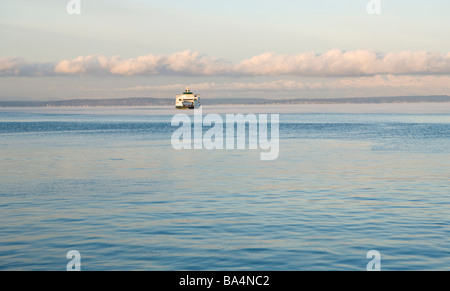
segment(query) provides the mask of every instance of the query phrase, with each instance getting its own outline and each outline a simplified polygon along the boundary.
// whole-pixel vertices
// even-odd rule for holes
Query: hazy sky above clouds
[[[151,97],[172,97],[188,85],[205,98],[230,97],[296,98],[321,97],[418,95],[450,94],[450,2],[442,0],[381,0],[381,15],[370,15],[365,8],[371,0],[328,0],[306,1],[278,0],[229,0],[225,1],[203,0],[136,0],[128,1],[106,0],[81,0],[81,15],[69,15],[66,10],[67,0],[1,0],[0,5],[0,100],[45,100],[79,98]]]

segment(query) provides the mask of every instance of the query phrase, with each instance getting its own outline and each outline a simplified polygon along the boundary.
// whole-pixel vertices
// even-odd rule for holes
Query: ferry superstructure
[[[175,106],[178,109],[193,109],[198,108],[201,106],[200,101],[200,95],[194,94],[190,90],[188,86],[185,91],[182,94],[176,95],[176,99]]]

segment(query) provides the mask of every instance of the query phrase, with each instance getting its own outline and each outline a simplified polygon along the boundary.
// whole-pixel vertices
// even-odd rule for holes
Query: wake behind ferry
[[[190,90],[188,86],[183,93],[184,94],[176,95],[176,99],[175,106],[178,109],[193,109],[198,108],[201,106],[200,101],[200,95],[193,94]]]

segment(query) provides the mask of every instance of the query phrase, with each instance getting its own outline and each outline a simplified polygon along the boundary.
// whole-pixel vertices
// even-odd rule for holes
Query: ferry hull
[[[193,106],[175,106],[176,109],[195,109],[195,107]]]

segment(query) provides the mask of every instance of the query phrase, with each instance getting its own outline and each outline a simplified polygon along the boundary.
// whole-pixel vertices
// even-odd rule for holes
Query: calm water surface
[[[382,253],[382,270],[450,270],[450,114],[418,114],[280,113],[280,155],[276,161],[260,161],[260,150],[209,150],[175,151],[171,145],[171,135],[176,128],[169,125],[174,112],[135,109],[119,111],[33,110],[0,110],[0,270],[65,270],[68,261],[66,253],[74,248],[82,254],[82,270],[365,270],[368,260],[365,255],[372,249]]]

